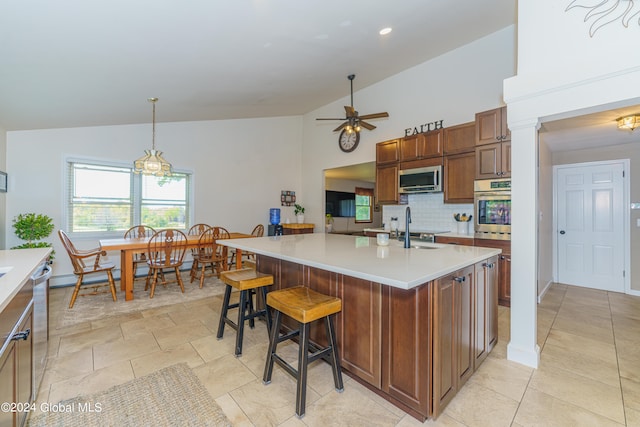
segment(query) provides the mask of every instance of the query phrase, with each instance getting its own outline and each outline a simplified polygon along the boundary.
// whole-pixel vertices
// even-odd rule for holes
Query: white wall
[[[538,263],[537,294],[539,296],[546,290],[553,280],[553,254],[554,254],[552,229],[553,229],[553,171],[552,154],[547,145],[542,141],[540,141],[539,150],[539,163],[538,168],[539,182],[539,201],[538,205],[539,213],[538,254]]]
[[[338,132],[332,132],[337,123],[315,121],[319,117],[333,117],[344,113],[344,106],[350,103],[346,76],[336,76],[345,79],[345,97],[304,116],[303,161],[302,184],[306,208],[305,215],[306,221],[318,224],[323,223],[324,169],[375,161],[375,143],[404,136],[404,129],[443,119],[445,127],[473,121],[476,113],[502,105],[502,87],[504,79],[515,74],[515,27],[509,27],[363,89],[358,89],[358,78],[354,79],[354,106],[362,115],[386,110],[391,117],[370,121],[378,127],[372,131],[362,130],[359,148],[351,153],[342,153],[337,144]],[[355,74],[366,73],[366,70],[353,70]]]
[[[177,169],[188,169],[194,173],[195,221],[223,226],[229,230],[250,232],[257,223],[268,224],[269,207],[282,207],[284,218],[293,208],[280,206],[280,190],[292,190],[300,194],[302,117],[283,117],[264,119],[163,123],[156,124],[156,146]],[[7,132],[7,162],[9,166],[10,190],[7,194],[7,219],[25,212],[43,213],[52,217],[57,229],[64,227],[65,159],[69,157],[101,159],[129,164],[151,146],[151,124]],[[72,273],[72,268],[58,238],[55,234],[51,239],[57,254],[54,266],[54,276]],[[79,247],[97,247],[99,237],[94,236],[88,240],[79,242]],[[20,242],[13,234],[6,238],[7,248]],[[111,258],[118,261],[117,253]]]
[[[640,28],[635,20],[626,28],[619,22],[607,25],[590,38],[588,24],[583,21],[588,10],[580,8],[571,12],[564,11],[570,0],[518,0],[518,75],[504,81],[504,95],[508,110],[508,125],[512,132],[512,202],[513,206],[512,249],[511,340],[508,347],[508,358],[537,368],[539,361],[539,349],[536,343],[536,322],[537,257],[538,230],[537,130],[542,121],[585,114],[640,103],[640,55],[633,54],[640,38]]]

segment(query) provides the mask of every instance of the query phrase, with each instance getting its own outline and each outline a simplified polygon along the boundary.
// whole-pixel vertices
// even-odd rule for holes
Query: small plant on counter
[[[305,208],[299,204],[294,204],[294,215],[299,216],[297,215],[304,214],[305,210]]]
[[[27,242],[20,245],[12,247],[11,249],[42,248],[47,247],[53,247],[52,243],[40,240],[47,237],[53,232],[54,228],[53,220],[48,215],[30,213],[20,214],[13,219],[13,227],[15,231],[15,236]],[[49,259],[53,260],[53,251]]]

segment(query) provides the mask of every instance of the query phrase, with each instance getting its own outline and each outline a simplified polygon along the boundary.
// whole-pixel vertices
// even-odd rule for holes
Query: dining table
[[[147,253],[150,237],[136,238],[122,238],[99,239],[101,249],[105,251],[120,251],[121,257],[121,272],[120,276],[121,286],[121,290],[125,292],[125,300],[129,301],[134,299],[133,287],[135,278],[134,275],[134,258],[135,254]],[[195,248],[199,245],[200,235],[187,235],[187,248]],[[247,238],[253,238],[255,235],[237,232],[229,232],[230,239]],[[242,250],[237,250],[236,255],[236,269],[242,268]]]

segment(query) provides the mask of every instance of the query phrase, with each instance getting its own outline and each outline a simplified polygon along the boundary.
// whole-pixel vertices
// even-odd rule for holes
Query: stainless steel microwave
[[[432,166],[417,168],[400,170],[399,175],[399,192],[407,194],[433,192],[442,192],[442,165],[437,166]]]

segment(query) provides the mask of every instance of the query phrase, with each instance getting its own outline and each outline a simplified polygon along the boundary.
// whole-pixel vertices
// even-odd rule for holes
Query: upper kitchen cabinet
[[[444,156],[444,203],[474,203],[474,185],[476,161],[475,156],[475,150],[471,152]]]
[[[387,141],[376,144],[376,163],[378,164],[397,163],[399,160],[399,147],[400,143],[398,139]]]
[[[443,154],[443,140],[444,130],[441,129],[405,137],[400,141],[400,162],[418,160],[428,158],[441,157]]]
[[[475,158],[476,164],[475,171],[476,179],[506,178],[511,176],[511,141],[503,142],[478,146],[475,148]]]
[[[507,127],[507,111],[506,107],[501,107],[496,109],[490,110],[476,114],[475,127],[475,144],[477,145],[490,144],[505,141],[510,141],[511,139],[510,131]]]
[[[475,148],[475,142],[476,122],[470,122],[468,123],[462,124],[445,128],[443,133],[444,147],[444,155],[472,152]]]

